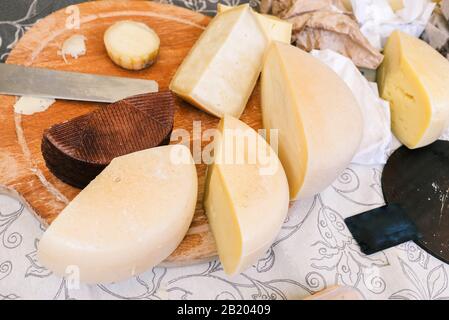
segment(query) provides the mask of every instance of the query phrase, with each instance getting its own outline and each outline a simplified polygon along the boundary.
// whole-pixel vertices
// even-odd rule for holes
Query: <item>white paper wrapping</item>
[[[390,6],[387,0],[351,0],[354,14],[360,25],[362,32],[372,45],[378,49],[382,49],[387,39],[392,32],[397,29],[412,35],[418,37],[422,34],[435,6],[430,0],[403,0],[404,8],[394,12]]]
[[[390,116],[389,103],[381,99],[379,96],[376,83],[370,83],[360,72],[351,60],[331,50],[313,50],[311,54],[323,62],[336,72],[344,81],[352,91],[360,107],[362,113],[364,125],[363,136],[360,147],[352,162],[358,164],[368,165],[377,164],[385,164],[388,158],[389,147],[392,140],[392,136],[390,128]]]

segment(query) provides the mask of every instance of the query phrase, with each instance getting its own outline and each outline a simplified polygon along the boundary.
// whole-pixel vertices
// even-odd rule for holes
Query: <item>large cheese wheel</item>
[[[219,124],[219,135],[215,136],[214,145],[215,161],[208,169],[205,198],[205,207],[207,215],[217,246],[219,256],[225,272],[232,275],[243,271],[263,255],[272,243],[279,232],[288,212],[289,196],[287,179],[282,166],[275,152],[257,132],[239,120],[226,115]]]
[[[173,252],[186,234],[194,213],[197,194],[197,176],[195,166],[189,149],[181,145],[169,145],[145,150],[115,158],[97,178],[90,183],[60,214],[47,230],[39,242],[38,257],[42,264],[59,275],[64,276],[71,272],[78,274],[82,282],[91,283],[106,283],[122,280],[140,273],[158,264]]]
[[[262,72],[262,85],[261,89],[263,121],[265,129],[278,129],[279,156],[287,174],[290,190],[291,199],[304,198],[312,196],[322,191],[337,178],[350,162],[358,148],[362,137],[362,118],[360,109],[351,91],[339,76],[322,62],[296,47],[278,42],[273,42],[267,52]]]
[[[412,149],[425,146],[437,140],[449,124],[449,61],[423,41],[400,31],[394,31],[386,43],[384,54],[384,60],[378,72],[378,81],[381,97],[390,102],[392,126],[393,133],[403,144]]]

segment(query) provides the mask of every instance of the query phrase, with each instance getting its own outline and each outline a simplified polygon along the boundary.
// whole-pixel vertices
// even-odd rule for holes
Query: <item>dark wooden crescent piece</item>
[[[169,143],[173,125],[175,109],[175,101],[171,92],[165,91],[156,93],[143,94],[124,99],[99,109],[93,112],[53,126],[44,131],[41,148],[46,165],[54,175],[66,183],[78,188],[83,188],[99,174],[114,158],[119,156]]]

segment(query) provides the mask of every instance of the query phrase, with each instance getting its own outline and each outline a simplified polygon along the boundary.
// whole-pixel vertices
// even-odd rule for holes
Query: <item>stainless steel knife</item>
[[[158,85],[156,81],[120,77],[104,76],[72,72],[60,71],[0,63],[0,94],[62,99],[111,103],[133,95],[158,91]]]

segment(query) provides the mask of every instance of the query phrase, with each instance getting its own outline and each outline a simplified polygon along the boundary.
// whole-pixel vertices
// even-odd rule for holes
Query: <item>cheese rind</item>
[[[51,224],[40,240],[38,250],[39,261],[47,268],[62,276],[69,270],[76,268],[79,272],[81,282],[92,283],[108,283],[122,280],[138,274],[158,264],[174,251],[186,234],[194,213],[197,194],[197,178],[195,166],[189,149],[181,145],[170,145],[145,150],[123,156],[117,158],[70,203]],[[177,164],[173,163],[172,154],[184,154],[189,161]]]
[[[170,84],[170,89],[184,99],[201,109],[218,117],[228,114],[236,117],[240,117],[253,90],[260,72],[263,57],[268,41],[252,11],[246,4],[233,9],[216,16],[210,23],[181,65],[178,69]]]
[[[423,41],[400,31],[394,31],[388,40],[384,52],[385,58],[378,72],[378,81],[380,94],[382,98],[390,102],[393,134],[405,145],[411,149],[422,147],[432,143],[439,138],[449,123],[449,62],[435,50]]]
[[[360,109],[351,91],[339,76],[322,62],[298,48],[278,42],[273,42],[267,51],[262,73],[261,93],[263,122],[266,129],[279,129],[279,156],[286,172],[288,178],[291,199],[305,198],[310,197],[322,191],[334,181],[343,171],[350,162],[358,149],[362,136],[362,118]]]
[[[268,38],[272,40],[283,42],[289,44],[291,43],[292,27],[293,27],[292,23],[281,19],[275,16],[271,15],[256,13],[257,20]],[[233,6],[229,6],[218,3],[217,6],[217,14],[220,14],[234,8]]]
[[[219,257],[226,273],[232,275],[243,271],[263,255],[272,243],[279,232],[288,211],[289,198],[287,178],[280,162],[275,152],[257,132],[239,120],[226,115],[219,124],[220,135],[214,139],[214,147],[215,159],[213,164],[208,167],[204,205],[217,246]]]

